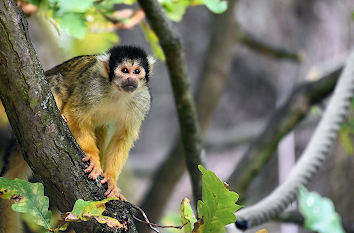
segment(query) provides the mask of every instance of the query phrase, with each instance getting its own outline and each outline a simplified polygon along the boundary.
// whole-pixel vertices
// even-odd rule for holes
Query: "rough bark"
[[[228,9],[224,14],[214,15],[211,37],[201,79],[200,87],[197,96],[197,108],[202,134],[207,128],[219,98],[229,77],[229,72],[235,44],[236,43],[233,30],[224,30],[236,26],[234,19],[234,11],[237,1],[231,0],[229,3]],[[170,196],[175,186],[183,175],[185,170],[185,166],[183,158],[183,146],[180,138],[174,145],[170,151],[167,157],[159,167],[154,176],[152,185],[149,188],[141,205],[148,215],[152,222],[157,222],[160,218]]]
[[[325,98],[333,91],[342,68],[339,68],[317,81],[301,85],[293,91],[289,98],[272,116],[263,133],[259,136],[245,153],[228,180],[231,189],[236,191],[240,196],[240,203],[244,200],[247,189],[254,177],[256,177],[274,153],[281,139],[303,120],[312,106]]]
[[[29,38],[27,22],[23,14],[18,8],[15,1],[9,0],[0,0],[0,96],[6,110],[7,115],[24,157],[34,173],[39,176],[50,199],[54,201],[59,210],[63,212],[71,210],[75,201],[80,198],[87,200],[100,200],[104,198],[103,194],[107,187],[98,181],[89,181],[83,171],[87,164],[80,162],[84,155],[62,119],[56,106],[43,72]],[[128,222],[129,232],[137,232],[131,216],[129,203],[114,202],[115,208],[110,208],[109,215],[113,216],[114,212],[122,213],[116,219]],[[122,230],[115,231],[102,226],[96,222],[89,223],[77,223],[74,227],[77,232],[122,232]]]

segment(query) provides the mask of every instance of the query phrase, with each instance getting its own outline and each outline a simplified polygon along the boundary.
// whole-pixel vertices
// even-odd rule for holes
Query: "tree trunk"
[[[99,200],[104,199],[104,193],[107,187],[106,185],[101,185],[99,181],[88,180],[83,170],[88,165],[81,161],[84,155],[60,115],[41,67],[29,38],[27,22],[23,14],[17,7],[16,2],[8,0],[0,0],[0,96],[5,108],[11,125],[25,159],[34,173],[39,176],[45,187],[46,192],[50,198],[62,212],[70,211],[77,199],[81,198],[85,200]],[[118,213],[117,219],[121,222],[127,222],[129,232],[137,232],[131,216],[131,208],[129,203],[123,203],[114,200],[107,214],[113,216],[113,212]],[[74,227],[77,232],[123,232],[123,230],[114,231],[96,222],[89,223],[77,223]]]

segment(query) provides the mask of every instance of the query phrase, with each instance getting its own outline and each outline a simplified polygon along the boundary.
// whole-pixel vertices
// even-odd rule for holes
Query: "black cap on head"
[[[109,65],[109,78],[111,82],[112,80],[114,75],[114,71],[115,69],[124,59],[139,60],[141,65],[145,70],[146,75],[146,79],[147,83],[149,80],[149,65],[147,57],[147,55],[143,49],[137,47],[131,46],[116,46],[112,48],[107,52],[110,54]]]

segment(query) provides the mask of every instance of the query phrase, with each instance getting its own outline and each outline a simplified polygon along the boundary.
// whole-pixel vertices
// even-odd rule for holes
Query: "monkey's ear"
[[[149,76],[151,76],[153,69],[153,67],[156,62],[156,60],[153,56],[149,55],[147,58],[149,67]]]
[[[109,65],[110,53],[107,53],[99,55],[98,54],[97,59],[99,71],[102,76],[106,78],[109,78]]]

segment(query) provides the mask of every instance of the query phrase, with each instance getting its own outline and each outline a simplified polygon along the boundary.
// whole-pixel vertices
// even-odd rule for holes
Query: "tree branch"
[[[327,97],[333,90],[337,81],[338,77],[341,72],[342,68],[339,68],[317,81],[303,84],[296,88],[288,99],[272,116],[267,126],[261,135],[253,143],[237,165],[234,171],[231,175],[228,181],[232,190],[236,190],[240,197],[240,201],[245,201],[245,194],[249,185],[269,160],[274,153],[280,140],[296,126],[302,121],[312,106]]]
[[[232,56],[232,49],[235,44],[234,36],[231,30],[224,29],[234,27],[234,10],[237,0],[230,0],[228,9],[224,14],[214,15],[210,44],[208,50],[201,79],[200,88],[197,95],[197,109],[200,120],[202,133],[204,133],[218,101],[219,97],[223,90],[225,84],[229,77],[229,72]],[[153,222],[158,222],[170,196],[174,188],[184,173],[185,167],[182,156],[183,152],[182,138],[179,138],[169,152],[166,158],[159,167],[153,178],[153,183],[149,188],[141,205]]]
[[[152,28],[159,39],[159,42],[166,56],[166,61],[172,86],[175,102],[177,109],[179,122],[181,130],[182,139],[186,163],[190,176],[193,190],[193,194],[195,201],[200,200],[202,195],[201,186],[201,173],[198,169],[198,165],[202,164],[201,153],[201,138],[198,120],[195,106],[190,86],[187,79],[186,63],[185,61],[180,38],[170,21],[166,17],[161,6],[157,0],[138,0],[141,7],[145,12],[147,18]]]
[[[280,59],[288,59],[294,61],[299,62],[303,61],[304,57],[304,54],[300,52],[293,52],[283,49],[272,46],[261,41],[257,40],[247,33],[241,30],[236,28],[235,31],[235,36],[237,40],[241,43],[245,45],[249,48],[264,55]]]
[[[80,161],[85,156],[72,136],[66,125],[63,121],[59,112],[33,48],[28,35],[28,24],[23,14],[18,8],[14,1],[0,0],[0,57],[0,95],[14,133],[19,143],[24,157],[35,174],[39,175],[48,195],[62,212],[70,211],[78,197],[87,200],[99,200],[104,199],[104,193],[108,186],[101,185],[99,180],[94,181],[88,180],[83,170],[88,165]],[[119,221],[128,223],[129,233],[137,232],[131,216],[129,204],[115,200],[105,212],[113,218],[115,213]],[[97,232],[117,232],[112,229],[108,229],[97,222],[78,223],[73,226],[77,232],[95,232],[98,228]]]

